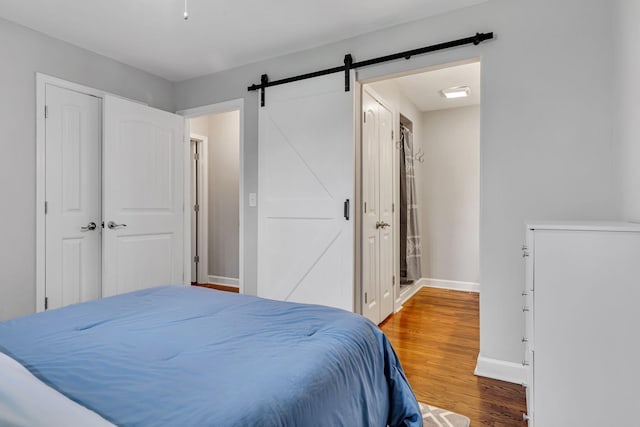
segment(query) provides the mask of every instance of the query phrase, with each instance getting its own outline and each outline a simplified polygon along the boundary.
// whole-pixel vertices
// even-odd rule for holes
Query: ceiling
[[[226,0],[189,0],[189,21],[182,20],[184,0],[0,0],[0,16],[6,19],[173,81],[178,81],[334,42],[372,31],[469,6],[487,0]]]
[[[460,65],[397,78],[392,80],[406,97],[410,99],[420,111],[430,111],[461,107],[480,104],[480,62],[475,62],[468,64]],[[472,90],[468,98],[446,99],[440,94],[440,90],[467,85]]]

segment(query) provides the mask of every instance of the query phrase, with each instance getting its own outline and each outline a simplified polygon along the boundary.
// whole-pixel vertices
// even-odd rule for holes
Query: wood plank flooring
[[[401,311],[385,320],[381,327],[394,346],[410,383],[419,401],[457,412],[471,418],[471,427],[489,426],[526,427],[521,415],[526,412],[525,389],[519,385],[475,376],[474,371],[479,348],[479,297],[477,293],[461,292],[429,288],[423,288],[406,303]]]

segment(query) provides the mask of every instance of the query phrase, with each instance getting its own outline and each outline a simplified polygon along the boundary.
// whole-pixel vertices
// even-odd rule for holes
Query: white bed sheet
[[[114,425],[92,411],[78,404],[42,382],[33,375],[19,363],[5,354],[0,353],[0,425],[10,427],[25,427],[56,426],[79,427],[114,427]]]

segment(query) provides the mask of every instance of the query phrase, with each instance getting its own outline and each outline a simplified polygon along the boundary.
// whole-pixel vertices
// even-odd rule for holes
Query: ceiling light
[[[440,92],[442,96],[448,99],[452,99],[468,97],[470,94],[470,88],[467,86],[462,86],[460,87],[455,87],[441,90]]]

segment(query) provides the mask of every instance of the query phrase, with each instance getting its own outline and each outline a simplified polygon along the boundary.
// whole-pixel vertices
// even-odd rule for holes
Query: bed
[[[125,294],[28,316],[0,323],[0,425],[213,426],[422,426],[422,421],[418,404],[392,347],[382,332],[364,317],[329,307],[282,302],[188,286],[165,286]]]

